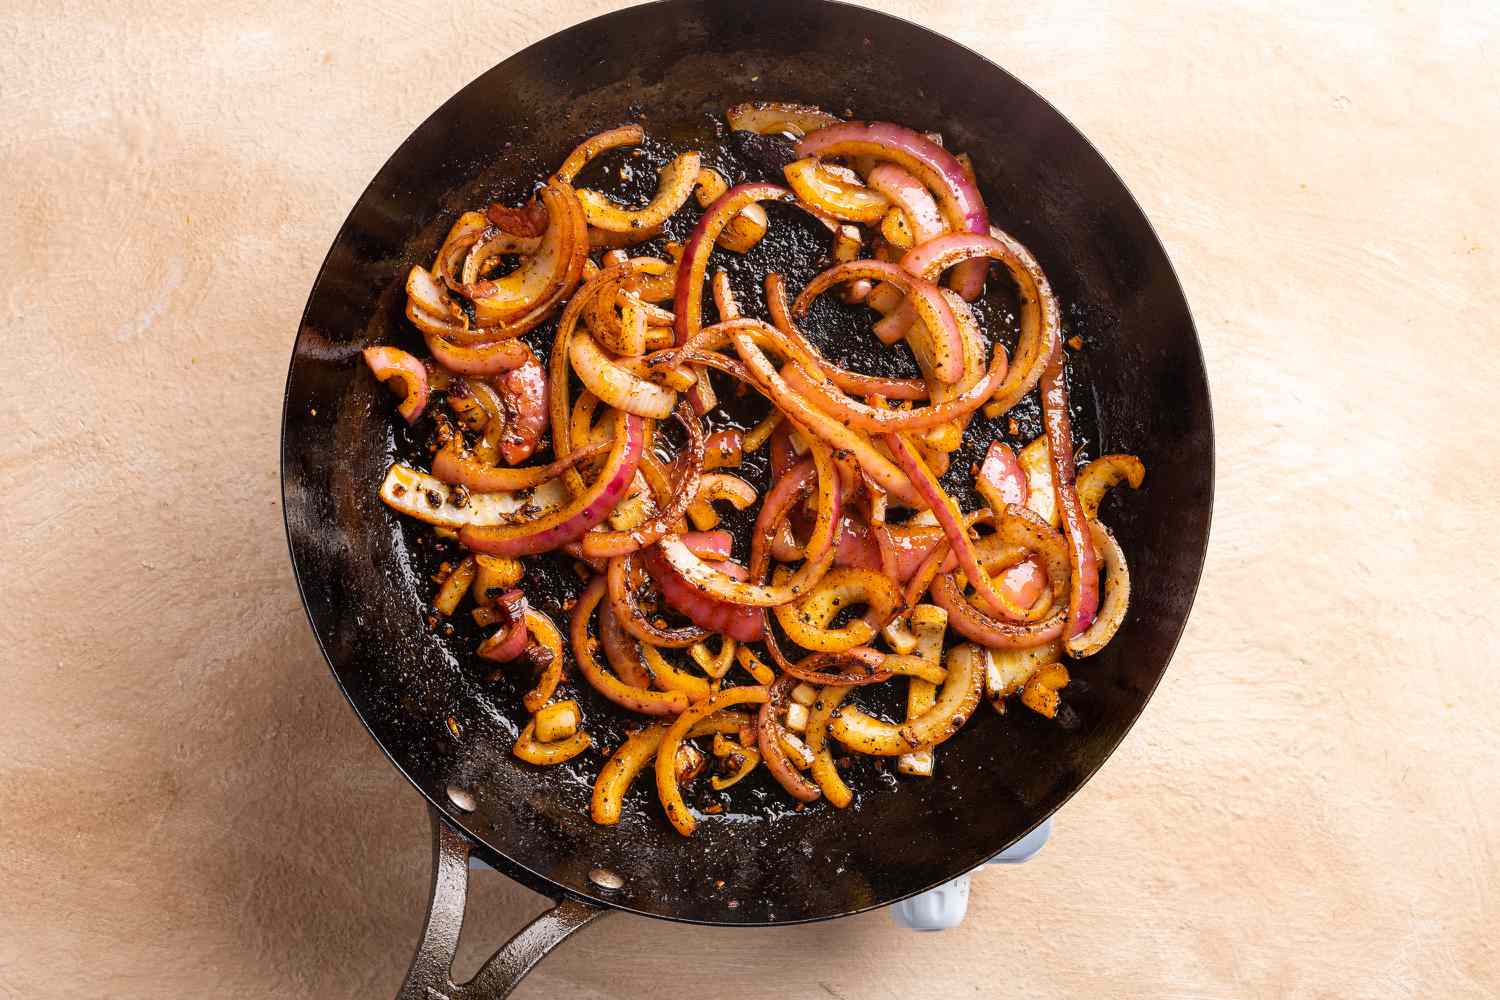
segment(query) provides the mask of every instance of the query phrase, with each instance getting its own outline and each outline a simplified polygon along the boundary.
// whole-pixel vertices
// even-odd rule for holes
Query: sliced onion
[[[596,295],[609,288],[617,281],[629,275],[664,271],[666,266],[660,261],[650,258],[636,258],[605,268],[580,287],[569,301],[560,318],[549,358],[549,410],[553,451],[559,458],[566,457],[573,449],[569,396],[570,356],[569,348],[572,336],[580,317]],[[582,478],[573,469],[563,475],[569,490],[576,495],[583,490]]]
[[[590,226],[587,230],[589,244],[592,249],[624,249],[655,238],[661,234],[663,226],[634,229],[624,232],[614,232]]]
[[[449,232],[436,256],[432,270],[436,279],[451,288],[462,283],[461,278],[466,259],[472,256],[472,250],[490,227],[485,215],[479,212],[465,212],[460,215]]]
[[[629,209],[615,203],[598,192],[588,189],[578,189],[577,196],[588,225],[612,233],[628,234],[658,228],[680,208],[692,194],[701,163],[701,156],[696,152],[687,152],[677,156],[660,171],[657,193],[644,208]]]
[[[424,330],[426,344],[437,362],[450,371],[465,375],[494,376],[519,368],[535,358],[529,347],[520,340],[508,339],[472,347],[453,345],[440,336]]]
[[[468,326],[467,317],[452,301],[446,289],[425,269],[414,265],[408,272],[405,287],[407,295],[406,315],[423,333],[444,337],[459,337],[466,333]]]
[[[1108,454],[1094,460],[1080,470],[1077,476],[1076,487],[1080,504],[1085,515],[1090,521],[1097,520],[1099,506],[1105,493],[1111,488],[1123,482],[1128,483],[1132,489],[1139,489],[1144,479],[1145,467],[1136,456],[1124,454]]]
[[[831,751],[827,745],[828,723],[852,688],[848,686],[828,686],[820,689],[809,713],[805,742],[814,759],[809,772],[818,785],[825,799],[836,808],[845,808],[853,801],[853,793],[838,774]]]
[[[504,233],[520,237],[540,237],[545,233],[549,225],[551,217],[547,205],[534,196],[530,201],[519,207],[511,207],[496,203],[489,204],[484,214],[487,220]]]
[[[505,525],[541,511],[556,510],[568,496],[559,481],[553,479],[542,484],[534,490],[523,490],[511,493],[480,493],[471,495],[451,487],[440,479],[401,464],[392,464],[379,490],[380,499],[397,512],[437,526],[452,529],[481,525]]]
[[[876,570],[847,567],[830,570],[815,586],[792,602],[775,608],[775,615],[789,639],[811,652],[842,654],[869,643],[898,607],[902,606],[902,596],[898,584]],[[829,628],[831,622],[842,610],[855,605],[867,605],[866,615],[838,628]],[[850,683],[846,681],[824,681],[820,683]]]
[[[922,254],[912,262],[930,281],[950,262],[986,256],[1006,266],[1020,291],[1020,332],[1007,380],[995,391],[985,413],[992,418],[1008,410],[1038,385],[1047,362],[1061,348],[1060,311],[1050,284],[1037,261],[1025,246],[998,228],[991,228],[987,236],[956,234],[946,235],[912,251],[908,256]]]
[[[590,332],[602,346],[618,355],[632,356],[644,354],[648,319],[637,293],[618,287],[603,289],[595,295],[589,309],[584,314],[584,320]],[[623,263],[609,261],[606,256],[606,263]]]
[[[525,649],[529,636],[525,615],[528,608],[525,596],[520,590],[511,590],[501,595],[495,603],[504,610],[510,621],[506,626],[485,640],[477,649],[477,655],[488,660],[499,662],[509,662],[521,656]]]
[[[1051,471],[1051,460],[1046,437],[1042,434],[1020,450],[1017,461],[1025,476],[1027,483],[1027,498],[1025,504],[1053,527],[1060,527],[1061,523]]]
[[[493,416],[498,422],[501,413],[510,418],[504,421],[498,440],[501,455],[506,462],[514,465],[529,458],[534,453],[547,423],[547,403],[549,388],[546,373],[533,354],[523,363],[493,380],[501,402],[501,410]]]
[[[887,655],[868,646],[856,646],[843,651],[814,653],[798,661],[784,661],[781,665],[786,674],[808,684],[858,686],[882,682],[889,679],[893,673],[886,665]]]
[[[565,183],[553,177],[538,193],[550,221],[536,252],[525,260],[517,270],[502,278],[485,280],[459,288],[473,303],[477,329],[457,339],[470,341],[518,336],[545,320],[578,285],[588,248],[586,228],[575,192]]]
[[[622,812],[623,798],[636,776],[654,760],[668,727],[666,722],[658,722],[630,735],[602,767],[596,780],[591,801],[590,816],[597,825],[612,825],[618,823]],[[690,728],[686,738],[718,733],[735,734],[745,724],[742,717],[726,711],[716,718],[706,719]]]
[[[548,465],[530,468],[506,468],[490,466],[458,452],[451,444],[436,453],[433,460],[433,475],[447,484],[464,486],[477,493],[486,494],[532,489],[557,478],[565,470],[607,450],[610,442],[596,442]]]
[[[793,194],[783,186],[767,183],[750,183],[733,186],[707,209],[694,228],[684,248],[683,259],[679,262],[673,307],[677,344],[685,344],[702,329],[702,311],[703,289],[709,257],[716,240],[726,224],[746,206],[769,200],[792,200]]]
[[[908,503],[916,503],[917,496],[909,479],[892,461],[878,451],[868,437],[846,426],[836,418],[825,413],[793,390],[749,337],[743,333],[737,333],[734,338],[736,350],[754,377],[757,384],[787,416],[834,448],[851,452],[864,471],[890,495]]]
[[[900,208],[892,207],[879,224],[879,233],[891,249],[902,251],[908,250],[915,244],[905,215]],[[888,259],[877,246],[877,259]]]
[[[719,522],[718,514],[711,505],[715,501],[729,502],[736,510],[746,510],[757,498],[757,493],[751,485],[738,477],[727,473],[713,473],[704,475],[687,513],[695,528],[704,531],[714,528]]]
[[[765,135],[776,135],[790,133],[798,137],[822,128],[839,123],[840,119],[814,106],[787,102],[770,102],[754,101],[734,105],[727,110],[726,118],[732,131],[749,131]]]
[[[664,657],[656,647],[647,644],[640,647],[641,656],[655,686],[660,689],[678,691],[686,695],[690,703],[700,702],[709,697],[712,692],[708,680],[704,677],[679,668]]]
[[[601,351],[592,337],[587,334],[576,334],[572,337],[569,349],[573,370],[588,389],[604,402],[626,412],[655,419],[663,419],[670,415],[676,403],[676,393],[632,374],[617,365]]]
[[[397,410],[408,424],[414,423],[424,411],[429,399],[429,387],[426,367],[419,359],[405,351],[392,347],[369,347],[362,352],[365,361],[377,379],[400,392],[403,400]]]
[[[644,139],[644,131],[640,125],[632,123],[602,132],[587,139],[571,152],[556,172],[556,176],[569,185],[588,163],[605,151],[619,147],[639,145]]]
[[[600,646],[613,673],[629,686],[648,690],[652,685],[651,673],[645,667],[639,646],[620,624],[611,604],[604,604],[599,609],[599,636]]]
[[[735,427],[714,432],[706,439],[705,460],[705,469],[710,470],[727,467],[732,468],[741,466],[744,453],[744,432]]]
[[[459,541],[470,549],[495,555],[523,555],[544,552],[579,539],[584,533],[604,519],[625,494],[638,467],[644,442],[643,418],[623,413],[617,417],[614,443],[604,468],[595,484],[567,505],[541,517],[512,525],[462,528]]]
[[[1072,568],[1068,608],[1067,636],[1074,637],[1084,632],[1096,618],[1099,600],[1098,557],[1091,540],[1088,523],[1075,488],[1075,468],[1067,388],[1062,353],[1059,347],[1048,362],[1040,384],[1043,424],[1051,462],[1051,473],[1064,535],[1067,539]]]
[[[527,722],[512,748],[514,756],[531,764],[544,766],[560,764],[585,752],[591,745],[591,739],[588,733],[579,731],[566,739],[551,743],[543,743],[535,737],[536,720],[534,719]]]
[[[687,697],[679,691],[660,692],[630,686],[603,669],[594,653],[597,644],[588,633],[588,621],[605,593],[606,583],[604,577],[594,577],[580,596],[572,614],[570,633],[572,651],[580,672],[592,687],[607,699],[622,707],[642,714],[662,716],[677,715],[687,709],[689,704]]]
[[[1104,596],[1096,619],[1083,631],[1066,640],[1065,648],[1069,655],[1076,657],[1090,656],[1101,650],[1114,636],[1125,618],[1130,598],[1130,575],[1123,550],[1110,530],[1096,520],[1090,520],[1089,525],[1094,548],[1101,554],[1104,572]]]
[[[1010,504],[1025,505],[1029,492],[1026,476],[1013,450],[1003,442],[997,440],[991,443],[975,480],[975,487],[992,510],[999,510]]]
[[[785,282],[778,272],[770,272],[765,279],[766,298],[773,325],[790,343],[789,351],[799,350],[816,362],[817,368],[842,390],[858,396],[878,395],[895,400],[916,400],[928,397],[928,387],[919,379],[898,379],[867,375],[846,370],[823,358],[793,321],[785,291]]]
[[[692,553],[679,537],[668,534],[658,545],[661,555],[683,580],[701,594],[728,604],[755,607],[772,607],[796,600],[803,586],[789,583],[778,586],[769,586],[736,580],[708,564]],[[827,553],[822,567],[816,572],[808,571],[808,577],[821,576],[832,562],[831,553]],[[754,641],[739,635],[733,636],[744,641]]]
[[[815,157],[806,157],[787,165],[783,170],[787,180],[799,199],[842,221],[871,224],[878,223],[890,208],[891,202],[885,195],[855,182],[846,181],[827,168]]]
[[[548,615],[534,608],[528,608],[525,612],[525,620],[529,634],[536,639],[540,649],[549,655],[538,676],[534,687],[523,696],[523,704],[530,712],[536,712],[550,700],[561,682],[563,670],[563,645],[560,631]]]
[[[758,204],[749,204],[727,222],[717,238],[716,245],[723,249],[740,254],[748,253],[767,234],[769,227],[769,217],[764,208]]]
[[[969,578],[980,604],[993,615],[1005,615],[1008,610],[987,572],[980,566],[974,545],[968,534],[962,513],[955,502],[941,487],[936,478],[911,443],[899,435],[891,435],[884,439],[893,456],[910,478],[916,490],[937,518],[962,568]]]
[[[895,163],[911,173],[937,196],[940,207],[953,232],[987,233],[989,228],[989,216],[977,187],[954,156],[925,136],[910,129],[888,123],[851,122],[830,126],[809,134],[797,144],[798,156],[867,156]],[[951,277],[952,287],[969,302],[981,294],[987,267],[986,262],[972,261],[962,265]]]
[[[939,402],[935,399],[931,405],[907,410],[894,410],[871,406],[852,398],[829,379],[823,378],[799,365],[789,365],[782,373],[789,387],[821,411],[836,418],[847,427],[875,433],[929,430],[964,418],[979,409],[1006,377],[1007,361],[1004,350],[997,345],[988,370],[981,378],[965,389]]]
[[[541,244],[541,237],[523,237],[500,231],[485,236],[471,248],[465,259],[458,280],[449,285],[474,285],[483,277],[491,261],[504,256],[531,256],[537,253]]]
[[[1004,711],[1003,699],[1020,692],[1026,683],[1043,665],[1058,661],[1061,654],[1061,643],[1052,642],[1027,649],[1011,650],[987,650],[985,673],[985,697],[993,703],[998,711]]]
[[[924,243],[946,232],[947,226],[941,212],[928,191],[910,172],[895,164],[886,162],[879,164],[870,171],[867,181],[870,188],[886,196],[900,211],[913,245]]]
[[[1067,617],[1066,608],[1061,607],[1044,621],[1024,624],[1019,624],[991,617],[972,605],[957,586],[952,573],[941,573],[933,580],[929,591],[933,602],[948,612],[950,626],[970,640],[992,649],[1017,649],[1033,647],[1060,639],[1066,626]]]
[[[709,530],[682,533],[681,537],[683,542],[695,555],[707,560],[727,560],[731,558],[733,538],[727,531]]]

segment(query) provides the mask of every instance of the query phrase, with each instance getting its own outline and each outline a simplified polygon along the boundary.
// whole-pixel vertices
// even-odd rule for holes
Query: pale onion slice
[[[595,135],[586,140],[573,150],[556,172],[556,176],[566,183],[571,183],[576,176],[586,165],[603,152],[618,147],[639,145],[644,139],[644,129],[638,124],[631,123]]]
[[[493,260],[507,255],[524,256],[534,255],[541,246],[542,237],[524,237],[498,231],[474,244],[463,262],[459,284],[472,285],[481,280]]]
[[[677,393],[626,371],[605,355],[591,336],[576,331],[569,345],[569,357],[574,371],[589,391],[607,404],[638,416],[664,420],[671,415],[676,403]]]
[[[568,497],[560,479],[551,480],[531,490],[490,493],[471,493],[465,489],[450,486],[433,476],[398,463],[392,465],[380,487],[379,496],[392,509],[430,524],[452,529],[468,526],[501,525],[523,522],[561,505]]]
[[[678,535],[667,535],[658,544],[658,549],[668,564],[692,587],[701,594],[730,604],[757,607],[773,607],[791,602],[817,582],[832,564],[832,549],[825,552],[822,559],[804,564],[789,581],[781,585],[762,585],[736,580],[706,563],[691,552]]]
[[[731,252],[745,253],[763,238],[769,227],[769,218],[763,207],[752,202],[727,222],[717,238],[716,245]],[[720,172],[711,167],[703,166],[695,182],[695,197],[701,207],[706,209],[729,189],[729,183]]]
[[[472,251],[490,225],[488,220],[483,212],[470,211],[461,214],[450,230],[435,258],[432,273],[441,281],[450,287],[460,283],[466,259],[472,256]]]
[[[891,208],[891,200],[884,195],[861,184],[847,180],[827,168],[815,157],[806,157],[787,165],[783,171],[788,182],[800,200],[844,222],[878,224]]]
[[[1064,647],[1070,656],[1083,657],[1097,653],[1111,640],[1125,619],[1130,599],[1130,577],[1125,555],[1112,532],[1095,519],[1089,522],[1092,543],[1103,561],[1103,596],[1096,619],[1083,631],[1067,640]]]
[[[840,119],[814,106],[788,102],[772,102],[754,101],[737,104],[727,109],[726,118],[732,130],[753,132],[766,135],[790,134],[799,138],[807,133],[838,123]]]
[[[636,233],[660,226],[680,208],[691,195],[701,164],[698,152],[687,152],[675,157],[659,174],[658,189],[651,201],[642,209],[630,209],[619,205],[598,192],[588,189],[578,189],[577,195],[589,225],[602,231],[620,234]]]
[[[1019,692],[1038,669],[1047,663],[1056,662],[1062,653],[1059,642],[1053,641],[1038,646],[1022,649],[987,649],[984,686],[986,698],[992,702],[998,711],[1003,711],[1003,700]]]
[[[1055,486],[1052,479],[1050,455],[1045,434],[1023,447],[1017,455],[1017,460],[1025,475],[1027,486],[1027,498],[1024,504],[1055,528],[1061,527],[1061,520],[1057,507]]]
[[[1137,456],[1125,454],[1108,454],[1094,460],[1077,473],[1076,489],[1081,507],[1086,518],[1092,521],[1097,519],[1099,506],[1105,493],[1111,488],[1123,482],[1128,483],[1132,489],[1139,489],[1145,477],[1145,467]]]

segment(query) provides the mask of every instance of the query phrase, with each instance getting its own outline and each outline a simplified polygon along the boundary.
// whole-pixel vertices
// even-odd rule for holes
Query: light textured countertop
[[[520,997],[926,998],[931,997],[1493,997],[1500,993],[1500,692],[1495,631],[1500,279],[1500,9],[1493,4],[1372,4],[890,3],[879,4],[963,40],[1032,84],[1093,139],[1142,202],[1174,259],[1199,324],[1217,408],[1219,472],[1212,550],[1189,631],[1154,702],[1109,765],[1059,814],[1055,839],[1032,864],[977,874],[968,922],[943,935],[913,936],[879,913],[819,926],[735,933],[615,917],[567,944],[522,987]],[[379,997],[392,995],[419,930],[430,861],[424,808],[357,723],[320,660],[291,580],[278,505],[278,424],[288,349],[314,272],[351,204],[385,157],[439,102],[511,51],[609,6],[576,0],[411,5],[383,0],[315,10],[291,3],[17,3],[0,26],[4,346],[0,648],[0,996]],[[471,959],[541,907],[541,900],[493,876],[477,879]]]

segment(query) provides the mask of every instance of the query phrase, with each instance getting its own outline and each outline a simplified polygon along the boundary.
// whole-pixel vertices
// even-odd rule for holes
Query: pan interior
[[[685,3],[640,6],[576,26],[522,51],[469,85],[424,123],[378,173],[339,233],[313,289],[294,350],[284,418],[283,489],[292,557],[314,629],[341,685],[378,743],[416,786],[484,846],[481,855],[541,892],[566,891],[654,916],[716,923],[763,924],[825,918],[885,904],[950,879],[1003,849],[1056,809],[1101,765],[1145,706],[1185,622],[1201,567],[1211,506],[1212,432],[1206,381],[1189,311],[1163,250],[1140,210],[1102,158],[1051,106],[1003,71],[951,41],[894,18],[843,5],[775,2],[741,10]],[[365,345],[416,341],[401,316],[405,270],[428,261],[457,212],[494,196],[516,204],[583,136],[637,120],[662,142],[650,155],[723,141],[712,124],[729,104],[751,99],[804,101],[856,118],[888,120],[942,133],[948,146],[973,156],[994,221],[1031,247],[1056,287],[1070,335],[1086,343],[1071,373],[1087,450],[1136,452],[1149,469],[1144,489],[1110,500],[1103,513],[1131,559],[1135,606],[1115,642],[1074,671],[1066,726],[1017,710],[1000,718],[987,708],[940,751],[937,777],[913,781],[861,763],[856,803],[842,812],[820,804],[796,813],[766,784],[746,788],[724,816],[706,819],[692,839],[679,837],[665,822],[643,775],[617,827],[596,828],[586,813],[597,754],[578,768],[535,769],[510,757],[520,711],[511,690],[482,683],[469,636],[437,636],[424,622],[432,554],[374,495],[392,457],[417,453],[358,359]],[[537,601],[561,603],[570,585],[564,569],[537,587]],[[605,896],[587,878],[596,866],[621,874],[625,888]],[[460,814],[446,798],[449,785],[472,791],[478,808]],[[877,371],[883,360],[857,349],[840,359]],[[844,343],[834,316],[822,328],[827,344]]]

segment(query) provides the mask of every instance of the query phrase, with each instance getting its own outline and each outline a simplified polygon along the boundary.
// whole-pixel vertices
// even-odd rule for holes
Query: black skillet
[[[752,926],[828,919],[882,906],[951,880],[1006,848],[1063,804],[1113,752],[1157,685],[1188,615],[1207,545],[1213,474],[1211,413],[1203,363],[1187,305],[1162,246],[1118,177],[1082,136],[1036,93],[974,52],[916,25],[854,6],[793,0],[740,4],[681,1],[637,6],[577,25],[523,50],[471,83],[422,124],[374,177],[335,240],[313,288],[294,349],[283,412],[283,492],[291,555],[310,621],[336,678],[377,743],[432,805],[435,867],[431,913],[402,997],[504,996],[553,945],[611,908],[686,922]],[[943,749],[937,779],[899,781],[866,765],[855,774],[861,794],[850,809],[779,810],[765,786],[749,789],[687,840],[666,825],[647,788],[634,789],[619,827],[598,828],[587,819],[588,782],[600,759],[584,758],[584,768],[535,769],[510,757],[518,705],[508,689],[485,684],[468,651],[473,637],[437,635],[424,621],[432,553],[376,499],[375,489],[392,457],[417,453],[358,357],[364,345],[416,341],[400,317],[402,276],[412,262],[427,262],[457,210],[499,196],[516,202],[584,136],[633,119],[668,140],[700,141],[730,103],[750,99],[793,100],[942,133],[949,147],[972,154],[993,219],[1031,248],[1053,280],[1071,334],[1084,339],[1071,375],[1086,450],[1137,452],[1149,470],[1144,489],[1110,500],[1104,512],[1130,558],[1136,593],[1127,622],[1110,647],[1075,670],[1065,726],[1016,710],[1003,717],[984,711]],[[471,853],[559,904],[506,945],[469,985],[450,981]],[[541,602],[558,599],[562,578],[544,573]]]

